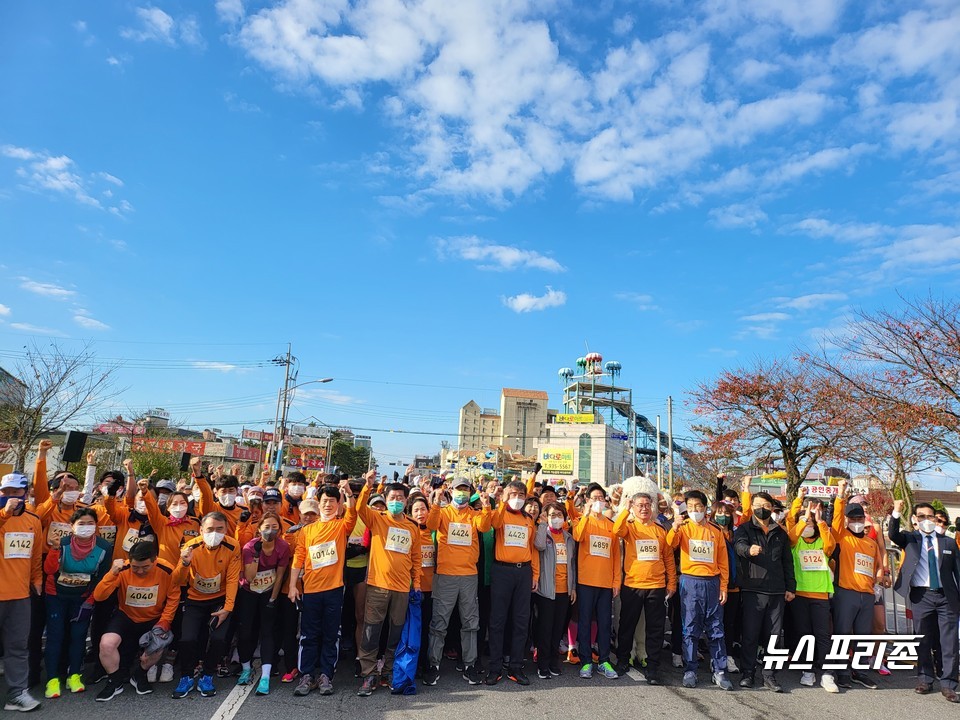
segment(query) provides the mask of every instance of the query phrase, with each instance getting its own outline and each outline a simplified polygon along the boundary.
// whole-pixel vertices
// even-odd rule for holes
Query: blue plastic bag
[[[417,669],[420,648],[421,630],[421,612],[422,592],[411,590],[406,617],[399,642],[395,651],[391,689],[391,694],[415,695],[417,691],[415,676]]]

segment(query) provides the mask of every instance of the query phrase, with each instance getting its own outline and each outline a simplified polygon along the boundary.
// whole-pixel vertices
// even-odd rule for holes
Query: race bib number
[[[828,569],[822,549],[800,549],[798,554],[801,570],[806,571],[822,571]]]
[[[873,556],[865,553],[855,553],[855,558],[854,573],[873,578],[875,574],[874,569],[875,560]]]
[[[567,549],[565,541],[560,543],[555,543],[555,547],[556,565],[567,565]]]
[[[130,607],[144,608],[155,607],[159,596],[159,586],[156,585],[148,587],[127,586],[125,600],[125,604]]]
[[[117,532],[117,527],[114,525],[108,525],[106,526],[99,526],[98,531],[99,536],[111,544],[115,543]]]
[[[610,557],[611,540],[609,537],[597,535],[591,535],[589,542],[589,554],[593,556],[606,558]]]
[[[450,523],[447,536],[447,541],[448,545],[464,546],[468,546],[472,545],[472,526],[468,523]]]
[[[8,532],[4,534],[3,550],[5,559],[29,559],[32,553],[34,538],[34,534],[25,532]]]
[[[421,566],[425,568],[430,567],[435,567],[436,549],[432,543],[427,545],[421,545]]]
[[[92,575],[84,573],[61,573],[58,577],[57,584],[67,587],[83,587],[90,584]]]
[[[49,525],[47,540],[50,545],[57,547],[62,539],[70,534],[72,530],[70,523],[57,522],[53,522]]]
[[[249,584],[250,590],[256,593],[262,593],[272,589],[276,581],[276,569],[270,569],[257,572],[253,580]]]
[[[362,542],[363,540],[362,536],[356,536],[352,535],[347,539],[347,544],[353,546],[362,546]]]
[[[336,541],[329,541],[315,545],[309,547],[309,552],[312,570],[316,570],[336,564],[338,561],[338,555]]]
[[[221,586],[221,575],[219,574],[216,576],[211,578],[207,578],[199,576],[195,576],[194,581],[194,587],[196,591],[202,594],[216,594],[220,592]]]
[[[656,561],[660,559],[660,549],[658,539],[637,539],[635,542],[636,557],[638,561]]]
[[[406,554],[411,553],[411,534],[409,530],[403,528],[389,527],[384,547],[388,551]]]
[[[124,537],[122,543],[122,551],[129,553],[133,546],[138,541],[139,535],[139,530],[135,528],[129,528]]]
[[[528,527],[524,525],[516,525],[506,524],[504,527],[504,545],[507,547],[515,547],[526,548],[528,544]]]
[[[710,563],[714,562],[714,540],[689,539],[688,544],[688,554],[691,562]]]

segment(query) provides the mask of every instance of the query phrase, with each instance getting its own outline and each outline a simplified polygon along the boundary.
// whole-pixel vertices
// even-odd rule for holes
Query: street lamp
[[[279,463],[281,456],[281,444],[285,437],[285,429],[290,402],[290,392],[306,385],[317,383],[324,384],[333,381],[332,377],[306,381],[295,385],[291,387],[284,387],[282,399],[283,403],[283,409],[279,424],[279,428],[275,428],[274,438],[275,442],[277,466],[279,470]]]

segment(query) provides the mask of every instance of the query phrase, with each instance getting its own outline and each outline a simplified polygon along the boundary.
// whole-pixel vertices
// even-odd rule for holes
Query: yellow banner
[[[540,452],[540,461],[542,465],[542,472],[545,474],[551,474],[572,475],[574,467],[574,453],[573,449],[554,448],[543,448]]]
[[[582,413],[578,414],[557,414],[554,421],[559,424],[593,424],[595,421],[595,416],[591,413]]]

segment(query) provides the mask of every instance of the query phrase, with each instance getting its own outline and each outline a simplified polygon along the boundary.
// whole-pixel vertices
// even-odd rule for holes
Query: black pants
[[[667,605],[668,615],[671,625],[671,653],[674,655],[683,655],[682,630],[682,614],[679,601],[679,591],[670,598]]]
[[[725,641],[727,647],[728,655],[733,657],[739,659],[739,652],[741,641],[741,608],[742,604],[740,591],[728,591],[727,601],[724,606],[724,614],[723,618]]]
[[[872,634],[873,628],[875,595],[871,592],[867,593],[836,587],[832,602],[832,608],[835,634],[847,634],[868,635]],[[835,674],[841,678],[848,678],[850,674],[849,665],[846,670],[830,671],[830,674]]]
[[[220,623],[217,628],[210,630],[211,615],[223,608],[224,597],[201,601],[187,599],[184,605],[179,652],[179,662],[182,675],[192,677],[203,648],[207,649],[203,656],[203,675],[214,675],[218,663],[226,653],[229,622]]]
[[[830,603],[829,599],[809,598],[798,595],[789,604],[790,614],[798,640],[807,635],[812,635],[815,641],[814,668],[822,671],[824,661],[831,648],[831,614]]]
[[[530,598],[532,590],[532,569],[529,564],[521,565],[499,563],[495,561],[491,570],[491,611],[489,631],[489,671],[495,674],[500,672],[503,659],[504,639],[508,618],[511,625],[511,646],[509,650],[511,667],[522,667],[525,643],[530,612]]]
[[[418,659],[418,666],[421,671],[426,670],[429,664],[429,655],[428,651],[430,624],[432,617],[433,602],[431,592],[426,591],[422,593],[421,610],[421,640],[420,651]]]
[[[913,621],[917,634],[923,635],[919,648],[918,680],[931,685],[936,675],[932,651],[932,639],[938,637],[942,667],[939,676],[941,689],[957,690],[958,670],[958,615],[951,610],[944,591],[936,591],[925,588],[910,588],[910,600],[913,611]]]
[[[537,664],[539,670],[546,671],[550,669],[559,670],[561,662],[559,648],[560,642],[568,623],[569,594],[557,594],[553,600],[534,593],[533,598],[537,611],[535,639],[537,651]]]
[[[279,652],[283,651],[283,669],[286,674],[296,668],[298,663],[299,645],[298,631],[300,620],[300,613],[296,605],[290,601],[286,595],[282,594],[277,599],[278,628],[279,636],[273,662],[274,665],[279,665]],[[260,657],[264,657],[262,651]]]
[[[616,652],[618,664],[626,664],[630,658],[637,625],[641,616],[645,616],[645,644],[648,666],[654,674],[659,668],[666,615],[666,588],[648,589],[637,589],[623,585],[620,595],[620,622],[617,634],[618,646]]]
[[[757,664],[757,652],[762,639],[764,649],[772,636],[777,638],[777,647],[781,646],[779,636],[782,632],[785,603],[784,595],[780,594],[776,595],[745,591],[741,590],[743,621],[741,630],[742,644],[742,663],[741,670],[744,677],[754,677]],[[764,676],[773,676],[773,671],[763,670]]]
[[[276,607],[268,605],[272,592],[255,593],[240,586],[237,594],[235,612],[238,656],[241,663],[251,662],[258,642],[260,646],[260,655],[264,663],[270,662],[274,655],[277,635],[277,616]]]

